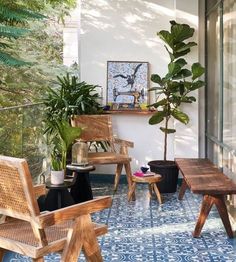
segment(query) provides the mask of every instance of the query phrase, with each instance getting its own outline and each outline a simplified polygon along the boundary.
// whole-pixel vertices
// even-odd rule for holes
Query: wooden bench
[[[175,161],[181,172],[183,176],[183,182],[179,194],[178,199],[182,200],[186,190],[188,188],[194,193],[203,195],[203,198],[199,216],[193,234],[194,237],[199,237],[200,234],[207,217],[214,203],[216,206],[229,238],[233,238],[233,233],[228,214],[225,202],[225,196],[229,194],[236,194],[236,184],[224,174],[215,166],[207,159],[183,159],[177,158]]]

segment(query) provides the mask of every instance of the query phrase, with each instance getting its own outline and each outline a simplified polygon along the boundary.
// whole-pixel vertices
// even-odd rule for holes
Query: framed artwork
[[[107,61],[107,104],[111,106],[111,109],[116,110],[135,110],[146,109],[146,105],[148,104],[148,100],[149,76],[149,62],[117,61]]]

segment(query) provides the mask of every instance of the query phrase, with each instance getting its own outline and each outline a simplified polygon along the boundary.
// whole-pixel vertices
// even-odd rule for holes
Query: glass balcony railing
[[[48,162],[48,152],[46,144],[46,140],[43,134],[43,128],[42,124],[44,116],[43,104],[31,104],[29,105],[19,106],[4,108],[0,108],[0,154],[10,156],[26,158],[28,162],[33,179],[35,183],[38,181],[39,177],[43,172],[47,170]]]

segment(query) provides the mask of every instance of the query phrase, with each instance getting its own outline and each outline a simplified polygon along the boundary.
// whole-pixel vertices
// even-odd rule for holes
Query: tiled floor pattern
[[[111,209],[99,213],[94,216],[94,220],[104,223],[108,223],[109,229],[109,233],[99,239],[103,257],[105,262],[160,262],[209,262],[213,261],[218,262],[231,262],[236,261],[236,239],[229,239],[226,234],[216,210],[212,210],[204,227],[200,238],[193,238],[191,233],[193,231],[201,202],[201,197],[187,192],[183,201],[177,201],[177,193],[173,194],[163,194],[163,205],[159,205],[154,197],[150,202],[146,185],[138,185],[136,192],[136,201],[128,203],[126,195],[127,189],[127,185],[120,185],[119,189],[113,197],[113,203]],[[97,184],[93,186],[93,190],[96,195],[102,195],[111,194],[112,185]],[[24,262],[32,260],[13,253],[8,253],[5,257],[4,262]],[[51,261],[60,262],[60,255],[53,254],[45,258],[47,262]],[[79,261],[86,261],[82,255]]]

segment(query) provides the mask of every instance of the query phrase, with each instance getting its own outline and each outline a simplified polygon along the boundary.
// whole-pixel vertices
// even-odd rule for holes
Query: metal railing
[[[42,123],[44,118],[44,106],[41,102],[37,104],[33,104],[3,108],[0,108],[0,154],[10,156],[26,158],[29,164],[30,169],[34,182],[36,182],[41,174],[47,169],[48,157],[48,152],[46,144],[46,140],[43,134],[43,127]]]

